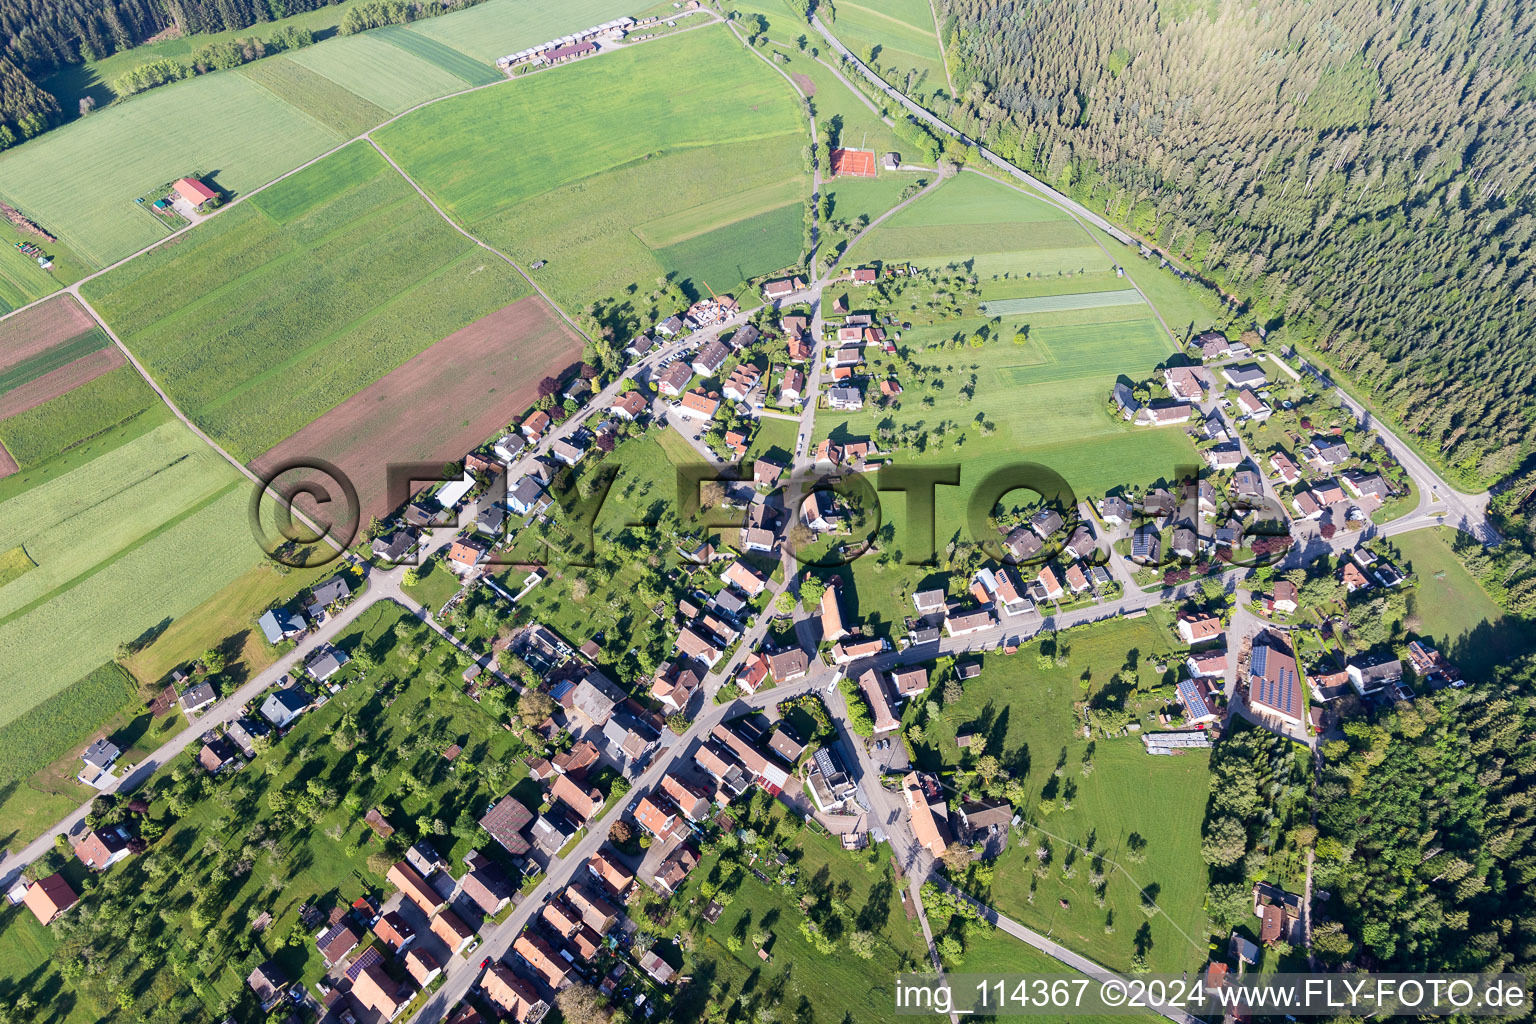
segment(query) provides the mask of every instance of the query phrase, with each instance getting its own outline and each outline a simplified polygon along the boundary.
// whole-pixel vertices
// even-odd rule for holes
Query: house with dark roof
[[[25,890],[22,901],[43,926],[49,925],[78,901],[78,897],[61,874],[57,872],[31,883]]]
[[[302,619],[285,608],[275,608],[267,611],[258,618],[258,623],[268,643],[276,644],[304,632],[305,625]]]
[[[1302,725],[1306,707],[1296,660],[1281,640],[1267,633],[1262,633],[1254,639],[1249,666],[1249,703],[1251,708],[1260,714],[1269,715],[1295,726]]]
[[[358,944],[359,937],[346,920],[341,920],[321,931],[316,938],[316,946],[327,965],[333,967],[344,959]]]
[[[248,976],[247,983],[257,999],[263,1013],[268,1013],[281,1001],[289,986],[289,980],[281,969],[274,961],[268,960],[253,970]]]
[[[528,839],[522,833],[533,820],[534,813],[509,794],[493,806],[479,821],[479,825],[509,852],[516,856],[525,855],[531,848]]]
[[[208,708],[217,701],[217,696],[211,684],[205,681],[194,684],[184,689],[178,697],[178,703],[184,714],[190,716]]]

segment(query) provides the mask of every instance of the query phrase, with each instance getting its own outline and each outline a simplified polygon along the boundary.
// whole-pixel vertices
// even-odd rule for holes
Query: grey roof
[[[1044,509],[1032,516],[1030,522],[1031,529],[1042,538],[1048,537],[1063,526],[1062,517],[1055,510]]]
[[[313,588],[312,592],[314,602],[323,605],[327,605],[350,597],[351,591],[349,584],[344,577],[338,575]]]
[[[260,710],[262,715],[275,725],[281,726],[306,710],[311,702],[311,698],[303,691],[287,688],[275,692],[269,695],[262,704]]]
[[[336,648],[328,646],[321,650],[314,652],[305,661],[305,669],[317,679],[322,681],[333,675],[350,660],[345,653]]]
[[[266,612],[257,621],[268,642],[275,644],[303,629],[302,620],[285,608],[276,608]]]
[[[117,746],[104,738],[100,738],[88,746],[81,755],[82,760],[87,764],[99,769],[107,767],[119,757],[121,752]]]
[[[391,561],[401,559],[416,543],[416,535],[406,530],[397,530],[389,534],[376,538],[372,544],[372,551],[374,555]]]
[[[184,709],[196,709],[214,701],[217,697],[210,683],[200,682],[182,691],[178,701]]]
[[[509,500],[513,507],[522,510],[526,510],[533,507],[543,492],[543,488],[537,480],[530,476],[523,475],[509,493]]]

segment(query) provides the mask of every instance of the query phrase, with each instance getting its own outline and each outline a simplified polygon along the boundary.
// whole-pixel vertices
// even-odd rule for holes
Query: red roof
[[[217,193],[195,178],[183,178],[176,181],[172,187],[174,192],[193,205],[200,206],[206,202],[217,198]]]

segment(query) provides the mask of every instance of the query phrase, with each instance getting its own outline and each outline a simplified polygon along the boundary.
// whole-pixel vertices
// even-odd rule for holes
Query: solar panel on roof
[[[355,982],[362,972],[369,967],[382,962],[382,956],[377,946],[369,946],[363,953],[358,956],[345,972],[347,979]]]

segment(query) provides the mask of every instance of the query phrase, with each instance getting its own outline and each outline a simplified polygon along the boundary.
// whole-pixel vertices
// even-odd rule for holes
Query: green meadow
[[[792,88],[739,46],[723,25],[695,30],[519,80],[511,86],[448,99],[384,127],[375,136],[383,147],[467,229],[523,262],[546,261],[539,280],[567,309],[579,308],[671,271],[691,280],[697,291],[731,292],[744,280],[796,263],[801,247],[801,204],[809,189],[802,153],[807,139]]]
[[[184,410],[243,459],[251,459],[447,334],[525,294],[526,286],[512,269],[452,230],[367,143],[357,143],[192,231],[181,243],[146,254],[86,286],[89,299]]]
[[[134,201],[157,186],[188,174],[203,173],[228,194],[246,193],[342,141],[339,137],[245,76],[237,74],[213,74],[160,88],[104,109],[0,155],[0,197],[57,236],[95,270],[156,241],[169,232],[165,224]]]
[[[921,97],[928,96],[936,90],[948,91],[933,13],[928,0],[882,0],[878,2],[854,3],[844,1],[836,5],[836,15],[830,26],[838,39],[862,60],[869,61],[872,55],[876,68],[902,91]]]
[[[929,722],[917,751],[919,764],[930,768],[961,763],[956,733],[982,735],[986,751],[1023,778],[1030,801],[1015,809],[1031,822],[1029,851],[1014,840],[998,863],[990,892],[976,894],[1004,913],[1111,968],[1128,971],[1135,935],[1145,923],[1150,930],[1152,970],[1170,972],[1197,968],[1206,957],[1205,868],[1200,854],[1201,828],[1208,792],[1208,754],[1197,750],[1174,757],[1151,757],[1134,734],[1123,738],[1085,740],[1074,704],[1103,688],[1132,683],[1145,690],[1161,684],[1151,656],[1173,648],[1171,634],[1157,617],[1079,627],[1060,635],[1068,650],[1068,665],[1043,667],[1033,646],[1015,655],[986,654],[980,677],[965,683],[962,699]],[[1090,881],[1093,854],[1103,855],[1101,870],[1107,882],[1106,907],[1096,907]],[[1034,876],[1041,839],[1048,840],[1052,855],[1043,879]],[[1143,862],[1128,856],[1128,837],[1135,832],[1148,841]],[[1079,848],[1072,878],[1062,872],[1072,847]],[[1149,916],[1142,908],[1144,890],[1159,909]],[[1093,768],[1083,771],[1085,754]],[[1104,928],[1110,914],[1113,932]]]
[[[114,656],[118,645],[193,607],[260,558],[246,523],[247,494],[234,470],[177,422],[167,422],[68,472],[51,478],[0,504],[0,534],[23,546],[36,567],[0,587],[0,656],[16,675],[0,706],[0,726],[10,722]]]
[[[159,404],[159,399],[131,365],[123,365],[30,409],[0,421],[0,439],[22,469],[35,468],[81,443],[126,424]]]

